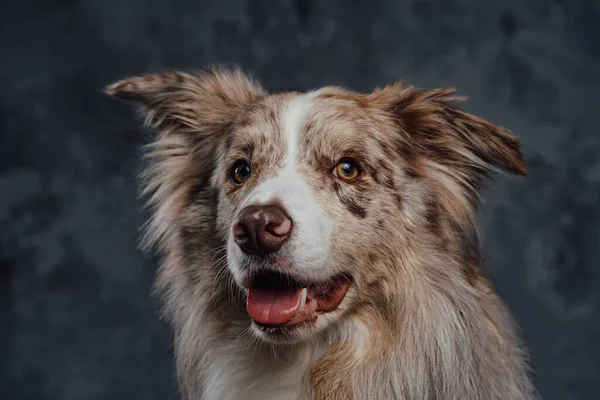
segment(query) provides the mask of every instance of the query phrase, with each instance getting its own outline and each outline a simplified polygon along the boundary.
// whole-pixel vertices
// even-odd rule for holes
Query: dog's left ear
[[[442,89],[426,91],[399,83],[374,92],[371,96],[373,100],[396,117],[399,124],[408,136],[410,141],[422,155],[430,161],[461,170],[469,175],[470,179],[477,180],[492,169],[499,169],[517,175],[526,175],[526,168],[520,147],[521,141],[508,130],[459,109],[455,103],[465,99],[454,95],[454,89]]]
[[[526,175],[526,169],[520,147],[521,141],[507,130],[459,109],[454,102],[464,99],[453,95],[454,89],[442,89],[426,91],[398,83],[372,93],[369,98],[377,107],[391,114],[399,129],[396,139],[407,162],[415,172],[432,182],[439,203],[459,224],[464,226],[473,224],[480,185],[492,170],[500,170],[519,175]]]

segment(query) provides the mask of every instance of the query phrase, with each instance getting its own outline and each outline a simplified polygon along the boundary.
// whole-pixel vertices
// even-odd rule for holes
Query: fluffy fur
[[[477,193],[489,172],[495,169],[525,175],[519,140],[506,130],[458,109],[450,89],[425,91],[399,83],[366,95],[331,86],[306,94],[293,93],[267,94],[257,83],[237,70],[211,70],[195,74],[165,73],[125,79],[106,88],[111,95],[137,103],[155,137],[147,152],[149,162],[142,179],[152,216],[145,229],[144,246],[157,246],[164,256],[157,279],[157,289],[164,298],[164,314],[174,329],[178,379],[183,399],[461,399],[531,399],[535,397],[523,349],[513,320],[482,270],[476,231]],[[285,250],[286,268],[303,277],[326,278],[343,269],[353,278],[351,289],[336,311],[320,316],[316,329],[301,331],[287,343],[274,341],[252,324],[245,309],[246,292],[240,285],[249,263],[231,241],[231,225],[242,206],[257,202],[280,201],[300,224],[296,237]],[[330,171],[344,156],[358,160],[363,174],[355,183],[340,182]],[[239,158],[252,162],[254,177],[241,188],[230,182],[231,166]]]

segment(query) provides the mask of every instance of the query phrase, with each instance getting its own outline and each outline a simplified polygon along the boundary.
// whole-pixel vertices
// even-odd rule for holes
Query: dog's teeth
[[[301,300],[299,308],[299,312],[303,312],[305,307],[307,295],[307,288],[303,288],[301,292]]]

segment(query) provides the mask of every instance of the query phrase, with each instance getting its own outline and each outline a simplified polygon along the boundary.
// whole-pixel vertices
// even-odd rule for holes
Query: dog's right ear
[[[118,98],[136,103],[145,118],[146,124],[162,136],[173,132],[201,136],[218,131],[228,124],[241,108],[265,95],[261,86],[238,70],[210,70],[194,74],[177,72],[159,73],[127,78],[110,85],[105,89],[106,93]]]

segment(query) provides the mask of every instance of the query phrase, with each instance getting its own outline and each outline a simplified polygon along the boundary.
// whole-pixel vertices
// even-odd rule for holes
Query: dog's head
[[[365,95],[332,86],[308,93],[268,94],[256,83],[237,71],[210,71],[195,75],[168,73],[126,79],[108,87],[109,94],[138,103],[158,137],[151,153],[157,159],[149,169],[147,187],[155,211],[148,227],[148,240],[160,243],[168,253],[176,248],[190,256],[181,258],[197,269],[212,269],[215,265],[192,265],[204,254],[226,248],[227,267],[246,303],[254,334],[271,342],[293,342],[307,339],[365,307],[392,307],[393,297],[421,277],[432,280],[411,261],[437,258],[442,265],[444,255],[462,250],[449,236],[470,230],[473,221],[478,185],[489,171],[496,168],[523,175],[525,170],[517,138],[502,129],[454,107],[451,90],[424,91],[398,84]]]

